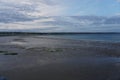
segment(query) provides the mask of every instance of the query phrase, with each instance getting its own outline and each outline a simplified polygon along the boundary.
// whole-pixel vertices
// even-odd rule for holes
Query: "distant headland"
[[[81,34],[120,34],[120,32],[0,32],[0,36],[9,36],[22,35],[68,35]]]

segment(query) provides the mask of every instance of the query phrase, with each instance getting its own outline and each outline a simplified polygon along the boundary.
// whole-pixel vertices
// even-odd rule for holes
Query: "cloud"
[[[120,12],[115,14],[116,16],[120,16]]]
[[[0,23],[0,31],[25,31],[30,32],[28,31],[35,32],[33,31],[42,32],[55,31],[59,29],[57,26],[45,25],[41,23],[43,23],[49,21],[54,21],[54,19],[50,17],[42,17],[42,18],[37,20],[31,21],[21,22],[9,23],[5,24],[7,23]]]
[[[119,2],[120,2],[120,0],[116,0]]]
[[[103,32],[101,31],[119,31],[120,29],[119,27],[120,23],[120,17],[106,17],[90,16],[73,16],[61,17],[56,16],[52,17],[42,17],[39,19],[38,19],[31,21],[20,22],[10,23],[0,23],[0,31],[25,31],[30,32],[28,31],[33,32],[65,32],[63,31],[67,32],[71,32],[69,31],[76,32],[82,32],[99,31]]]
[[[53,32],[74,31],[79,31],[77,32],[85,31],[97,31],[102,30],[100,31],[109,30],[119,30],[119,28],[118,27],[112,28],[113,25],[120,25],[120,19],[118,18],[113,18],[115,17],[109,18],[105,17],[91,16],[67,16],[62,17],[60,16],[65,14],[66,11],[67,15],[69,12],[71,12],[72,15],[72,11],[71,11],[68,11],[73,9],[72,8],[73,6],[68,5],[65,3],[64,2],[64,0],[60,1],[61,0],[8,0],[0,0],[0,31],[26,31],[49,32]],[[82,11],[78,11],[80,12],[75,14],[84,14],[87,12]],[[70,9],[68,10],[65,9]],[[63,2],[64,4],[63,6]],[[90,12],[92,12],[91,10]],[[112,26],[110,26],[111,24]],[[109,25],[110,27],[108,27]],[[74,9],[73,11],[74,12]]]
[[[41,17],[42,16],[55,16],[63,14],[61,12],[65,9],[61,6],[60,6],[56,0],[8,0],[10,1],[6,0],[0,0],[0,23],[6,23],[19,22],[30,21],[35,20]]]

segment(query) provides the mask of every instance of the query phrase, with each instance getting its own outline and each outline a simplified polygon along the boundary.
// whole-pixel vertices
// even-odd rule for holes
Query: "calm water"
[[[71,35],[50,35],[50,37],[54,37],[61,38],[69,39],[82,40],[90,40],[103,41],[107,41],[120,42],[120,34],[75,34]]]

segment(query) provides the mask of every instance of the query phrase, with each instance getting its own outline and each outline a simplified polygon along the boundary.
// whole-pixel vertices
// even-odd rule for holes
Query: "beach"
[[[5,37],[0,37],[0,75],[8,80],[120,80],[120,42],[107,42],[101,41],[83,40],[79,40],[65,39],[57,38],[42,36],[3,36]]]

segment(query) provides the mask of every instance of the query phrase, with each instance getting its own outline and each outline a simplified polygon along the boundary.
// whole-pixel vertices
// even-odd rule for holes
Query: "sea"
[[[62,33],[56,34],[57,33],[49,34],[50,33],[46,34],[47,33],[43,34],[45,33],[41,34],[42,33],[38,34],[40,33],[36,34],[30,33],[31,34],[27,33],[29,34],[25,34],[25,36],[28,35],[26,36],[30,35],[28,36],[34,36],[34,35],[38,36],[42,36],[56,38],[68,39],[77,40],[86,40],[99,41],[114,42],[120,42],[120,33],[75,33],[71,34],[67,33],[66,35],[66,33]],[[1,33],[0,37],[7,36],[18,36],[20,35],[18,34],[14,33],[13,35],[10,33],[10,35],[9,34],[5,35],[7,34],[3,35]],[[23,34],[19,34],[21,35],[24,36],[24,33],[21,33]]]
[[[50,37],[60,38],[67,39],[80,40],[87,40],[100,41],[114,42],[120,42],[120,33],[114,34],[115,33],[111,34],[113,33],[109,34],[111,33],[107,34],[108,33],[101,34],[97,34],[93,33],[95,34],[70,34],[60,35],[62,34],[54,35],[46,35]]]

